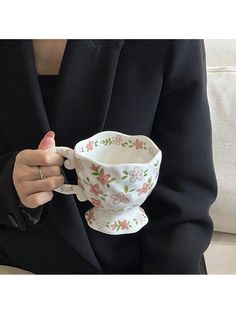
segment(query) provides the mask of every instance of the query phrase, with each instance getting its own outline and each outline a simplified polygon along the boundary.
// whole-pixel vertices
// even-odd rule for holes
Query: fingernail
[[[53,131],[49,131],[45,136],[46,137],[55,137],[55,133]]]

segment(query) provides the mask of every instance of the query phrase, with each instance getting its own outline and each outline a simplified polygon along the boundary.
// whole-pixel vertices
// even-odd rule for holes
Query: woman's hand
[[[48,202],[53,198],[53,190],[64,183],[64,176],[62,176],[60,166],[63,166],[64,158],[55,153],[43,151],[51,146],[55,146],[55,139],[54,141],[55,134],[53,131],[49,131],[42,140],[39,145],[38,149],[33,150],[31,149],[26,149],[17,154],[13,171],[13,182],[18,195],[22,204],[29,208],[35,208]],[[38,166],[40,166],[43,173],[47,178],[42,180],[40,177]]]

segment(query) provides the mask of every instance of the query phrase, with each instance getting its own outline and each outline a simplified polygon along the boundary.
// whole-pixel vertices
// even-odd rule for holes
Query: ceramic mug
[[[148,223],[148,218],[144,210],[140,207],[151,192],[157,183],[162,156],[162,152],[149,137],[142,135],[129,135],[114,131],[103,131],[77,143],[73,149],[64,146],[47,148],[47,151],[55,152],[66,158],[63,165],[68,169],[75,169],[78,181],[78,185],[64,184],[53,191],[65,194],[75,194],[80,201],[85,201],[89,200],[94,206],[84,214],[89,226],[98,231],[108,234],[114,235],[132,233],[136,232]]]

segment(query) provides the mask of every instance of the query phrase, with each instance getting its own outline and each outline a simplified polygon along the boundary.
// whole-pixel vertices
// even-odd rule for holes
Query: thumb
[[[41,141],[38,147],[38,149],[46,149],[50,147],[55,146],[55,142],[54,137],[55,139],[55,133],[52,131],[48,131],[50,132],[47,132],[43,139]]]

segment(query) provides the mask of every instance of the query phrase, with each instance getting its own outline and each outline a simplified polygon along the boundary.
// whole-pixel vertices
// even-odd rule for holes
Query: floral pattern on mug
[[[74,191],[74,186],[72,185],[66,185],[68,186],[64,186],[64,192],[69,192]]]
[[[122,135],[116,135],[116,136],[112,138],[112,143],[119,145],[120,145],[120,144],[123,140],[124,139],[120,136]]]
[[[143,184],[142,188],[138,189],[137,190],[138,193],[139,191],[138,196],[139,196],[144,193],[145,194],[147,193],[149,194],[148,195],[151,193],[148,193],[149,192],[149,189],[150,191],[153,185],[152,178],[152,176],[148,178],[148,182],[147,183],[143,183]]]
[[[144,193],[144,194],[148,192],[149,188],[149,184],[148,183],[144,183],[142,187],[143,188],[138,189],[137,191],[139,192],[138,195],[139,196]]]
[[[137,215],[137,217],[138,223],[143,224],[145,222],[146,218],[147,217],[143,214],[141,213]]]
[[[105,145],[103,146],[113,145],[111,144],[120,145],[120,143],[123,147],[127,147],[131,148],[135,147],[137,151],[137,149],[143,149],[147,150],[146,144],[147,143],[136,138],[133,142],[130,138],[129,140],[124,138],[119,134],[118,134],[112,138],[110,137],[100,140],[99,143]],[[95,149],[94,148],[93,144],[94,142],[94,141],[91,141],[91,139],[87,145],[86,144],[87,151]],[[96,148],[98,146],[97,143],[98,141],[95,141],[95,143]]]
[[[159,174],[159,168],[160,168],[159,164],[159,160],[157,160],[155,164],[154,163],[155,169],[153,170],[153,174],[155,174],[155,178],[156,180]]]
[[[95,166],[93,163],[92,166],[89,168],[93,170],[92,175],[97,176],[97,180],[103,185],[107,185],[105,186],[110,187],[110,183],[114,181],[115,180],[114,176],[113,178],[111,178],[111,174],[106,173],[105,175],[104,170],[102,167],[100,170],[100,166]]]
[[[99,220],[95,222],[96,227],[97,225],[98,230],[100,230],[104,229],[107,225],[105,220]]]
[[[104,208],[103,204],[102,204],[101,200],[96,199],[92,198],[91,197],[90,202],[96,207]]]
[[[90,211],[86,212],[86,217],[89,223],[92,224],[92,221],[95,221],[94,213],[93,210],[88,210]]]
[[[104,185],[110,182],[110,179],[111,175],[109,174],[105,174],[103,169],[102,169],[98,177],[97,176],[97,180],[101,182],[102,185]]]
[[[99,194],[103,194],[103,192],[100,188],[98,184],[90,184],[91,189],[90,187],[90,192],[94,193],[97,197]]]
[[[98,171],[100,167],[100,165],[97,165],[97,166],[92,163],[92,166],[91,164],[90,169],[96,172],[98,172]]]
[[[159,170],[160,169],[156,168],[153,170],[153,174],[155,175],[155,178],[157,178],[159,174]]]
[[[129,221],[125,219],[126,220],[120,221],[122,220],[113,221],[115,222],[111,225],[111,229],[114,230],[119,231],[119,229],[123,230],[127,229],[125,230],[132,228],[132,224],[131,226]]]
[[[87,151],[93,150],[94,146],[93,148],[94,142],[95,141],[89,141],[87,145],[86,144],[87,152],[89,152]]]
[[[75,163],[75,167],[81,171],[85,170],[84,169],[84,168],[81,162],[80,158],[75,158],[74,165]]]
[[[113,208],[109,208],[105,210],[108,212],[114,213],[118,214],[123,212],[125,210],[123,209],[117,209]]]
[[[131,195],[129,194],[125,194],[122,192],[120,192],[116,194],[110,196],[111,199],[113,199],[112,203],[115,205],[117,205],[121,203],[122,203],[126,204],[130,202],[130,199]]]
[[[143,149],[144,142],[139,140],[140,139],[136,139],[133,143],[133,147],[134,145],[136,147],[136,151],[138,149]]]
[[[85,190],[84,187],[81,182],[81,180],[77,175],[77,179],[78,185],[81,189]]]
[[[142,180],[143,178],[143,171],[142,169],[138,169],[138,167],[135,167],[134,170],[129,171],[129,176],[130,176],[129,180],[132,184],[133,183],[137,180]]]

